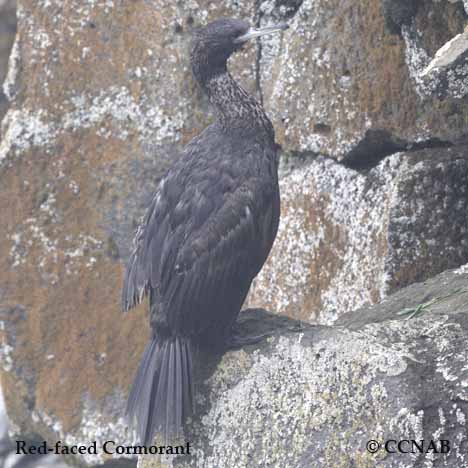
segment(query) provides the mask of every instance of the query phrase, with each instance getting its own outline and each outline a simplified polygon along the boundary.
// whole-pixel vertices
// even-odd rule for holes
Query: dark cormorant
[[[178,435],[185,419],[192,412],[192,347],[197,346],[206,348],[223,346],[230,342],[232,329],[251,284],[266,260],[276,235],[279,221],[280,203],[277,169],[277,148],[272,125],[260,104],[234,81],[227,69],[227,59],[251,38],[287,29],[285,24],[256,29],[240,19],[220,19],[195,32],[190,57],[193,75],[216,110],[216,121],[190,142],[162,180],[134,240],[134,250],[127,265],[122,298],[123,309],[127,311],[149,295],[152,336],[146,348],[129,396],[127,414],[142,443],[149,445],[157,431],[167,438]]]

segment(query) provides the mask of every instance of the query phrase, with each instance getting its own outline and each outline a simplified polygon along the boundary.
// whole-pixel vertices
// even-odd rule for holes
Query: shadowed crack
[[[409,142],[396,137],[386,130],[379,129],[375,130],[368,130],[363,138],[354,149],[349,152],[341,162],[346,167],[359,171],[367,171],[378,165],[382,160],[391,155],[401,151],[408,152],[431,148],[447,148],[455,145],[451,142],[447,141],[443,141],[437,138],[432,138],[418,142]]]
[[[303,3],[304,0],[275,0],[273,8],[266,13],[263,5],[267,3],[261,0],[255,0],[255,6],[254,23],[256,27],[260,27],[269,23],[287,22],[292,18],[293,18]],[[261,104],[263,105],[263,94],[261,80],[262,43],[261,39],[257,39],[257,43],[255,67],[255,73],[256,91]],[[261,21],[267,17],[267,21],[263,22]]]
[[[398,138],[394,136],[387,130],[368,130],[361,142],[340,161],[328,154],[305,151],[283,151],[281,155],[280,164],[280,174],[282,177],[288,174],[292,170],[309,164],[318,157],[332,159],[335,163],[364,174],[376,166],[386,158],[396,153],[403,152],[410,153],[425,149],[441,148],[445,148],[468,145],[468,135],[461,139],[455,142],[444,141],[436,138],[431,138],[423,141],[415,142],[409,142]]]

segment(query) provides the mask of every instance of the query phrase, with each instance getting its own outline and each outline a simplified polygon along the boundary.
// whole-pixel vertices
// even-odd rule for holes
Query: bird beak
[[[264,35],[273,33],[283,31],[290,27],[285,23],[280,23],[282,24],[273,25],[260,28],[250,28],[244,35],[240,36],[234,40],[234,43],[243,43],[253,38],[259,37]]]

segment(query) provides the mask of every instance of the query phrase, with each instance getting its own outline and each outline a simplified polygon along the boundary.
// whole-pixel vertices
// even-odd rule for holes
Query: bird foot
[[[237,333],[233,333],[230,338],[227,344],[227,350],[234,350],[242,348],[246,346],[256,345],[272,335],[266,333],[258,335],[251,335],[243,336]]]

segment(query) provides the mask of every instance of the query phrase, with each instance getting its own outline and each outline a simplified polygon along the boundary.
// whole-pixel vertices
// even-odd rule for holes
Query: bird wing
[[[145,258],[145,251],[144,247],[146,238],[151,234],[152,227],[149,221],[153,218],[157,202],[157,193],[151,203],[151,204],[136,230],[133,242],[133,250],[128,261],[124,278],[121,303],[123,311],[127,311],[139,304],[147,294],[150,286],[148,275],[148,259]]]
[[[263,264],[270,249],[275,232],[270,229],[264,229],[265,223],[271,226],[272,214],[272,198],[274,194],[274,185],[269,191],[263,181],[257,178],[252,178],[230,192],[224,194],[223,203],[207,217],[204,223],[180,244],[171,261],[166,261],[160,284],[160,291],[163,304],[161,321],[166,323],[173,329],[203,330],[213,318],[213,310],[218,318],[224,313],[228,314],[231,307],[237,314],[252,280]]]
[[[122,292],[121,304],[123,311],[127,311],[139,304],[152,288],[157,291],[159,283],[162,266],[161,258],[167,258],[168,251],[173,251],[176,240],[171,232],[177,225],[181,225],[191,217],[183,200],[193,198],[193,187],[196,185],[190,182],[190,175],[197,165],[197,161],[202,161],[202,155],[197,147],[205,147],[197,144],[214,130],[208,126],[203,132],[192,140],[187,146],[180,159],[176,161],[161,182],[147,210],[136,231],[133,242],[133,250],[127,264]],[[203,212],[203,207],[199,207],[198,219],[202,222],[207,215]],[[207,206],[204,211],[208,212],[211,207]],[[177,235],[181,234],[179,228]]]
[[[174,306],[165,309],[180,310],[183,314],[184,306],[176,301],[195,299],[201,292],[214,287],[218,288],[227,281],[231,281],[239,275],[253,276],[247,279],[249,283],[263,263],[262,251],[271,248],[251,242],[265,237],[264,219],[273,217],[269,210],[259,214],[257,206],[270,206],[268,199],[274,194],[274,187],[265,188],[265,183],[257,178],[251,178],[238,187],[227,189],[220,175],[218,181],[206,180],[204,184],[176,184],[164,179],[135,235],[134,248],[127,266],[122,297],[122,308],[126,311],[139,304],[151,288],[165,304]]]

